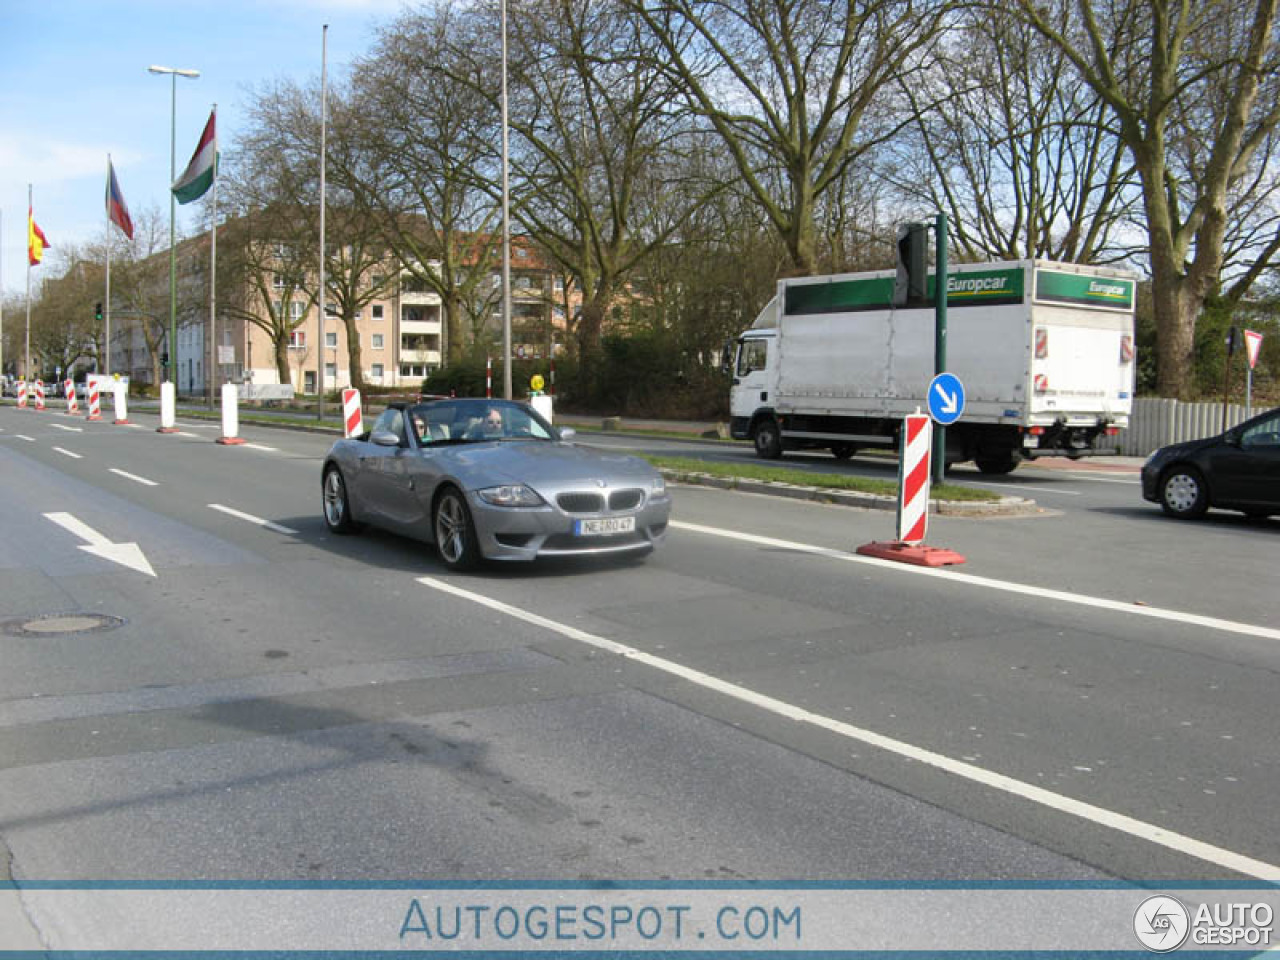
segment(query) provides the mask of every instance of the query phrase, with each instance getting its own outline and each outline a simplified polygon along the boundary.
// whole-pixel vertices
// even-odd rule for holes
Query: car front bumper
[[[642,506],[633,510],[586,515],[571,515],[549,504],[536,508],[495,507],[482,500],[472,492],[467,497],[475,524],[480,551],[488,560],[531,561],[540,557],[566,557],[638,553],[650,551],[665,540],[671,505],[670,497],[648,498]],[[574,535],[574,520],[601,517],[622,517],[635,516],[635,531],[626,534],[583,536]]]

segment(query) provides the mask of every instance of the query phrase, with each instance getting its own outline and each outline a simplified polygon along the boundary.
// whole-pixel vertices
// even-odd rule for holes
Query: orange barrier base
[[[160,427],[156,429],[156,433],[167,434],[172,434],[180,432],[176,427],[168,428]]]
[[[239,437],[218,437],[216,443],[223,445],[237,445],[244,444],[245,440]]]
[[[948,549],[932,547],[922,544],[912,544],[900,541],[874,542],[857,547],[856,554],[929,567],[938,567],[966,563],[966,557]]]

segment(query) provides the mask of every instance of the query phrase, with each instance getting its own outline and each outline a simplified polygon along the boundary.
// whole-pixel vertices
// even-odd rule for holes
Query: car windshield
[[[437,401],[412,407],[408,413],[420,446],[427,447],[434,445],[507,441],[551,441],[559,438],[554,428],[526,406],[502,400],[461,399]]]

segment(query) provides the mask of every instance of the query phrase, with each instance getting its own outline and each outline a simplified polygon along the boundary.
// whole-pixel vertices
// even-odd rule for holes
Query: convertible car
[[[481,560],[532,560],[538,557],[648,553],[665,538],[671,503],[663,477],[648,463],[632,456],[596,452],[568,442],[575,432],[555,429],[527,405],[500,400],[447,399],[413,405],[389,405],[366,435],[336,441],[324,460],[322,476],[323,512],[329,530],[343,535],[366,523],[435,544],[445,565],[457,569],[473,568]]]

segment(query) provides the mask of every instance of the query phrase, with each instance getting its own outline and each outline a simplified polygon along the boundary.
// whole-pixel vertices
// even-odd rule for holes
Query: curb
[[[659,471],[668,481],[721,489],[873,510],[897,511],[897,497],[775,482],[741,479],[663,468]],[[954,501],[930,499],[930,512],[940,515],[985,517],[1034,515],[1040,513],[1041,509],[1034,500],[1014,497],[1004,497],[997,501]]]

